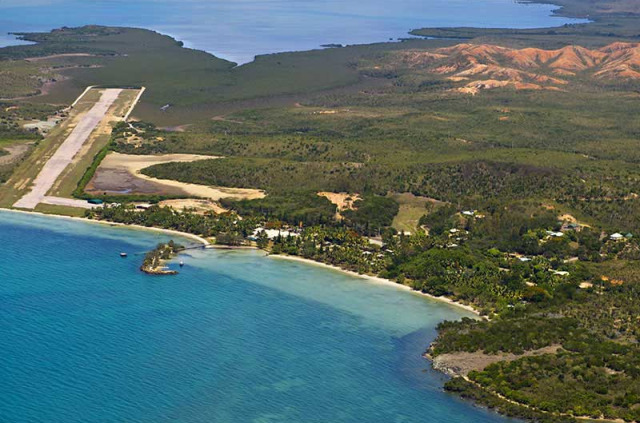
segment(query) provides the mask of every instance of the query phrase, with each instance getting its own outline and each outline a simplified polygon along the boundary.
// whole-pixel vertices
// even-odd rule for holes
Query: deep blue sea
[[[184,42],[187,46],[207,51],[223,58],[239,63],[251,62],[255,55],[286,51],[310,50],[329,43],[356,44],[379,42],[405,37],[410,30],[424,27],[447,26],[500,27],[523,28],[557,26],[567,23],[584,21],[550,16],[555,6],[535,4],[510,0],[232,0],[0,0],[0,46],[16,42],[6,33],[14,31],[42,31],[64,26],[77,26],[91,24],[143,27],[171,35]]]
[[[197,250],[181,257],[186,264],[177,277],[148,277],[137,270],[143,253],[168,237],[158,233],[4,212],[0,212],[0,351],[0,423],[105,423],[118,422],[243,423],[309,422],[356,423],[436,422],[459,423],[507,422],[503,418],[442,392],[443,378],[420,356],[434,335],[437,322],[466,315],[464,311],[391,286],[380,285],[320,267],[268,257],[256,251]],[[130,255],[125,260],[118,256],[123,250]]]

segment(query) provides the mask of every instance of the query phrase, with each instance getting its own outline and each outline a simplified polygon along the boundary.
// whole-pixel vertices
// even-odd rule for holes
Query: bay
[[[504,422],[508,420],[442,392],[443,378],[420,356],[434,336],[437,322],[469,315],[466,311],[390,286],[377,284],[325,268],[268,257],[257,251],[192,250],[180,257],[186,264],[175,277],[152,277],[137,270],[144,252],[170,237],[165,234],[0,211],[0,243],[4,246],[0,267],[0,421],[16,423],[133,422],[415,422]],[[187,245],[194,241],[171,237]],[[119,257],[121,251],[128,252],[126,260]]]
[[[148,28],[172,36],[184,42],[186,46],[207,51],[219,57],[241,64],[249,62],[257,55],[288,51],[300,51],[318,48],[324,44],[360,44],[378,42],[407,37],[409,30],[426,27],[451,27],[456,26],[529,28],[555,26],[586,21],[552,16],[555,6],[508,0],[399,0],[391,2],[386,0],[98,0],[3,0],[0,4],[0,46],[14,44],[16,39],[7,32],[22,32],[45,31],[64,26],[78,26],[94,24]]]

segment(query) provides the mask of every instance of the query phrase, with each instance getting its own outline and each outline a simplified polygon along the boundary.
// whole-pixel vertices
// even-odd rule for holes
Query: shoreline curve
[[[464,310],[475,315],[479,318],[482,318],[478,310],[471,306],[458,302],[446,297],[437,297],[433,295],[416,290],[406,285],[400,284],[389,279],[369,275],[365,275],[333,265],[328,264],[297,256],[266,253],[264,257],[274,259],[286,260],[294,262],[298,262],[310,266],[317,266],[325,269],[339,272],[358,279],[364,282],[378,284],[396,288],[399,291],[404,291],[411,294],[425,297],[433,301],[444,303],[452,307]],[[112,227],[116,227],[135,230],[143,230],[175,235],[201,242],[205,248],[210,249],[255,250],[258,248],[249,246],[241,247],[219,246],[211,243],[204,238],[193,234],[167,229],[137,225],[95,220],[79,217],[46,214],[39,212],[0,208],[0,212],[10,212],[28,215],[35,215],[63,219],[71,221],[100,224]],[[433,365],[433,360],[425,354],[422,356],[427,359]]]
[[[333,270],[371,282],[395,287],[419,295],[424,296],[433,300],[443,302],[456,307],[461,308],[478,316],[480,316],[479,311],[473,307],[451,299],[446,297],[439,297],[413,289],[409,286],[397,283],[389,279],[381,278],[381,277],[362,274],[336,266],[297,256],[277,254],[268,254],[267,257],[271,258],[289,260],[318,266]]]
[[[266,258],[272,258],[299,262],[309,265],[313,265],[336,271],[370,282],[387,285],[419,295],[463,309],[480,317],[479,311],[472,306],[459,302],[447,297],[439,297],[416,290],[408,286],[381,277],[362,274],[336,266],[297,256],[273,254],[266,254]],[[205,238],[194,234],[168,229],[121,223],[88,219],[88,218],[48,214],[32,211],[27,211],[4,208],[0,208],[0,212],[8,212],[62,219],[73,221],[98,224],[112,227],[116,227],[139,230],[153,231],[166,234],[179,236],[197,241],[207,248],[240,250],[257,249],[254,247],[237,247],[219,246],[212,244]]]
[[[115,222],[95,220],[81,217],[65,216],[61,215],[49,214],[33,211],[28,211],[5,208],[0,208],[0,212],[8,212],[32,215],[36,215],[46,217],[62,219],[81,222],[99,224],[114,227],[128,228],[132,229],[141,230],[152,231],[189,238],[202,244],[206,247],[212,245],[209,241],[202,237],[197,235],[175,230],[131,224],[127,224]]]

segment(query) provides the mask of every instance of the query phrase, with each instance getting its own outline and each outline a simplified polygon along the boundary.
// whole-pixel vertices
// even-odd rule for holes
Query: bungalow
[[[580,232],[582,229],[582,225],[576,222],[565,222],[563,223],[562,224],[561,231],[574,230],[572,231]]]
[[[462,211],[462,215],[469,216],[473,216],[475,215],[475,211]]]
[[[254,231],[253,236],[257,237],[261,232],[265,233],[268,239],[274,239],[280,236],[286,238],[290,236],[294,236],[295,237],[299,235],[297,233],[284,230],[270,229],[258,228]]]
[[[625,237],[621,234],[619,233],[615,233],[611,235],[610,234],[610,239],[614,241],[618,241],[623,239]]]

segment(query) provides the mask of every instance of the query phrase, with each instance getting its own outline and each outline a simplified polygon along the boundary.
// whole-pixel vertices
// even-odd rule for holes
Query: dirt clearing
[[[0,156],[0,166],[12,164],[19,160],[29,149],[33,143],[25,143],[23,144],[19,144],[11,146],[6,147],[2,148],[10,154]]]
[[[327,198],[330,202],[336,205],[337,209],[335,217],[337,221],[343,219],[343,216],[339,213],[346,210],[353,210],[355,202],[361,199],[360,194],[340,192],[342,193],[328,192],[318,192],[317,195],[323,197]]]
[[[513,361],[524,357],[537,356],[544,354],[555,354],[562,348],[559,344],[550,346],[535,350],[527,351],[520,355],[510,353],[488,354],[481,352],[476,352],[472,353],[466,352],[459,352],[443,354],[436,356],[433,360],[433,367],[452,376],[466,376],[472,371],[480,371],[487,367],[488,365],[502,361]]]
[[[95,195],[106,193],[110,194],[179,195],[209,199],[216,201],[222,198],[255,199],[264,197],[264,192],[260,190],[235,188],[215,187],[186,183],[170,180],[153,178],[142,174],[141,170],[153,165],[170,162],[188,162],[214,159],[219,157],[188,154],[172,154],[148,156],[111,153],[102,162],[93,178],[86,188],[86,192]]]
[[[353,209],[353,205],[355,201],[362,199],[358,194],[347,193],[343,192],[339,193],[329,192],[318,192],[318,195],[327,198],[331,203],[335,204],[340,211]]]
[[[217,203],[210,200],[188,199],[176,199],[174,200],[169,200],[161,201],[158,205],[165,207],[170,207],[177,211],[182,211],[186,209],[190,210],[197,214],[204,214],[207,212],[213,212],[217,214],[227,212],[228,210],[223,208]]]

